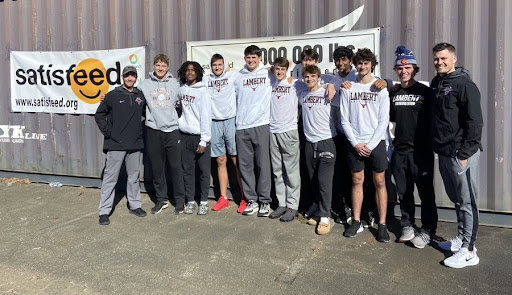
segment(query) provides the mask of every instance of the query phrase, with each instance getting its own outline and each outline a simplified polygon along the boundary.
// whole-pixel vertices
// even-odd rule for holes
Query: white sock
[[[320,222],[320,223],[329,224],[328,217],[321,217]]]
[[[195,202],[194,201],[190,201],[186,204],[188,205],[191,206],[189,205],[194,205]]]
[[[207,204],[207,201],[201,201],[200,203],[202,204],[200,205]]]

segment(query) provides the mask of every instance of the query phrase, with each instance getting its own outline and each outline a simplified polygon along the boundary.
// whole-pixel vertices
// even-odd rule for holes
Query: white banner
[[[262,49],[262,62],[267,66],[271,66],[277,57],[285,57],[291,62],[289,75],[293,76],[297,76],[301,69],[300,64],[300,56],[302,51],[311,47],[318,52],[320,57],[319,66],[323,73],[334,73],[335,69],[332,54],[335,49],[339,46],[346,46],[351,48],[355,51],[360,48],[368,48],[377,55],[377,59],[379,59],[380,51],[380,28],[351,31],[344,32],[321,34],[313,34],[297,36],[286,36],[244,39],[238,39],[192,42],[187,42],[187,59],[195,61],[201,64],[207,74],[210,74],[210,59],[213,54],[218,53],[224,56],[224,60],[227,61],[230,69],[239,70],[243,68],[244,64],[244,49],[250,45],[256,45]],[[374,75],[380,76],[380,68],[377,66]]]
[[[99,104],[101,96],[122,83],[122,69],[128,65],[133,65],[137,70],[139,83],[145,76],[145,47],[140,47],[133,48],[93,51],[53,52],[38,52],[16,51],[10,52],[11,106],[12,112],[35,112],[85,114],[94,114]]]

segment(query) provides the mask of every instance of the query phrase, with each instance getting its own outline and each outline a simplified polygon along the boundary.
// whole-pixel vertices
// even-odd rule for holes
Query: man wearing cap
[[[137,69],[132,66],[127,66],[122,70],[123,84],[107,94],[97,109],[95,116],[96,123],[104,137],[104,151],[107,155],[101,190],[101,198],[99,206],[99,225],[106,225],[110,224],[109,217],[112,210],[115,192],[115,186],[124,160],[128,176],[127,183],[127,198],[129,203],[130,213],[140,217],[146,216],[146,212],[141,207],[141,199],[139,183],[139,177],[141,154],[144,145],[142,137],[142,129],[141,120],[145,109],[146,101],[142,92],[134,87],[137,77]]]
[[[419,71],[414,53],[403,46],[399,46],[395,53],[396,57],[394,69],[400,81],[399,85],[390,92],[390,121],[395,123],[393,145],[394,149],[391,161],[391,170],[394,177],[400,202],[402,233],[398,241],[402,242],[411,241],[418,248],[423,248],[429,243],[436,230],[438,218],[433,185],[433,177],[434,157],[431,145],[430,118],[431,106],[431,93],[429,88],[413,79]],[[418,233],[415,229],[415,217],[414,188],[415,183],[421,200],[421,217],[422,227]]]
[[[455,254],[445,259],[444,264],[449,267],[458,268],[477,265],[479,261],[475,244],[479,224],[478,199],[478,166],[482,145],[481,140],[483,125],[483,120],[480,102],[480,93],[476,85],[471,79],[467,70],[461,67],[454,67],[457,60],[454,46],[448,43],[439,43],[433,47],[433,64],[438,74],[432,79],[431,88],[433,97],[432,110],[432,128],[433,150],[439,155],[439,168],[448,197],[454,202],[458,225],[458,233],[452,240],[438,243],[441,249],[454,252]]]

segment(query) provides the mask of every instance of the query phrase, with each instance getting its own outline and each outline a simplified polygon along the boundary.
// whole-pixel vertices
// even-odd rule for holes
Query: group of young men
[[[456,268],[479,264],[474,245],[478,226],[477,189],[477,173],[483,123],[478,89],[464,69],[455,67],[456,58],[455,47],[445,42],[433,47],[434,63],[437,73],[430,88],[413,79],[419,70],[414,54],[403,46],[397,48],[394,69],[401,83],[394,86],[372,75],[378,60],[368,48],[360,49],[355,53],[343,45],[334,51],[334,61],[338,72],[334,75],[322,74],[318,66],[318,54],[310,49],[302,53],[302,78],[287,77],[290,62],[282,57],[276,58],[272,68],[265,68],[261,61],[261,50],[253,44],[244,50],[245,67],[239,72],[229,71],[223,56],[215,53],[211,60],[212,74],[203,77],[203,70],[196,62],[185,62],[178,72],[181,84],[168,73],[169,61],[166,55],[157,55],[154,60],[154,71],[139,86],[140,90],[134,87],[137,74],[131,65],[123,69],[123,85],[108,93],[96,112],[96,121],[105,138],[107,157],[99,206],[100,224],[108,224],[114,195],[114,188],[123,160],[128,172],[127,195],[131,213],[141,217],[147,214],[141,209],[140,192],[138,187],[140,152],[143,148],[141,118],[145,117],[147,130],[146,147],[152,169],[157,202],[150,212],[157,214],[169,206],[166,182],[166,162],[171,176],[176,213],[194,213],[195,166],[200,171],[201,199],[198,214],[205,215],[209,209],[206,201],[210,170],[210,156],[216,158],[221,196],[211,210],[219,211],[228,206],[227,189],[227,153],[233,162],[242,191],[238,213],[281,219],[284,223],[297,217],[301,191],[301,155],[307,172],[308,194],[311,205],[306,216],[320,235],[328,234],[332,226],[331,212],[334,181],[350,186],[350,193],[342,203],[351,209],[351,222],[342,235],[353,238],[364,229],[361,219],[365,171],[371,170],[378,217],[377,241],[385,242],[390,240],[386,224],[388,198],[385,175],[389,162],[400,201],[402,231],[399,242],[410,241],[420,249],[431,242],[437,228],[437,214],[433,184],[434,151],[439,155],[439,166],[448,196],[455,204],[458,223],[458,235],[451,240],[439,243],[439,247],[456,253],[444,261],[445,265]],[[415,183],[421,200],[421,228],[417,229],[414,222],[414,187]],[[395,123],[392,157],[388,155],[389,121]],[[271,212],[271,174],[279,207]],[[335,178],[335,170],[350,170],[351,180]],[[306,139],[301,142],[301,132]],[[303,129],[299,130],[301,118]]]

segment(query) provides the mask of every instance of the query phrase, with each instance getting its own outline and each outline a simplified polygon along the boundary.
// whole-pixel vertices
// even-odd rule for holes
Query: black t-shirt
[[[391,91],[390,96],[390,121],[396,123],[395,128],[393,144],[395,151],[402,154],[410,154],[416,152],[431,152],[430,112],[431,102],[431,92],[429,87],[417,82],[413,86],[406,88],[399,87],[396,91]]]

